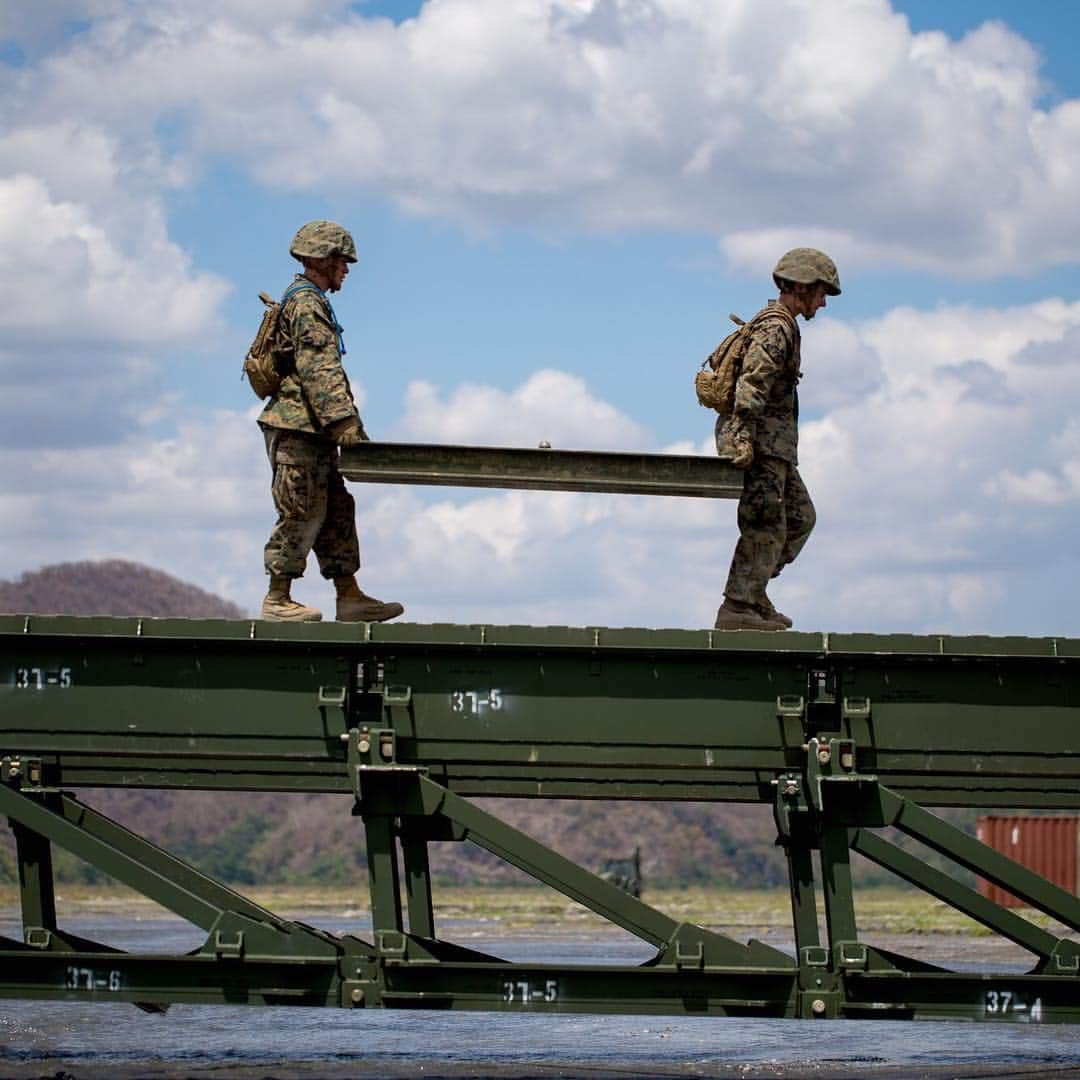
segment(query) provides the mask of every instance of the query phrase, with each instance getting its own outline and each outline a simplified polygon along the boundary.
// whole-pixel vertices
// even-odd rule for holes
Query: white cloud
[[[404,414],[398,426],[402,438],[415,441],[512,446],[534,446],[543,441],[561,449],[640,449],[646,444],[647,432],[642,426],[590,393],[583,378],[549,368],[534,373],[510,394],[495,387],[465,384],[458,387],[443,401],[436,386],[426,381],[413,381],[407,389]]]
[[[159,0],[136,5],[89,7],[90,30],[14,83],[6,126],[35,125],[61,116],[102,125],[145,155],[160,123],[168,123],[183,156],[240,161],[265,184],[303,190],[374,188],[416,212],[489,227],[510,222],[558,230],[657,226],[711,232],[736,264],[763,271],[783,246],[815,240],[848,266],[873,264],[992,276],[1076,261],[1080,253],[1080,101],[1041,107],[1037,53],[1002,24],[988,23],[957,43],[938,33],[915,34],[884,0],[821,0],[813,5],[777,0],[581,0],[439,0],[402,25],[361,17],[340,4],[283,5],[254,19],[247,2],[215,4],[211,10]]]
[[[5,452],[5,470],[0,479],[0,543],[7,557],[6,577],[53,563],[89,559],[122,558],[153,565],[211,591],[252,604],[252,596],[264,585],[261,548],[274,517],[269,491],[270,474],[253,416],[222,412],[203,420],[181,424],[177,438],[162,440],[140,431],[121,433],[112,446],[68,450],[12,449]]]
[[[189,256],[169,238],[157,189],[167,176],[154,159],[124,160],[119,142],[98,128],[64,121],[0,133],[0,289],[6,299],[0,313],[0,446],[65,446],[113,444],[131,429],[153,422],[168,395],[158,365],[163,356],[174,360],[177,348],[195,350],[224,330],[218,311],[230,287],[215,275],[194,271]]]
[[[89,205],[54,199],[43,181],[24,173],[0,178],[0,282],[7,300],[0,314],[0,328],[8,342],[32,338],[36,343],[79,340],[158,344],[193,337],[214,328],[215,310],[226,286],[210,274],[191,276],[188,258],[167,239],[164,223],[155,206],[145,206],[138,251],[119,249]]]
[[[803,471],[819,509],[819,528],[807,548],[804,565],[791,570],[795,595],[813,599],[819,610],[845,621],[858,611],[914,629],[969,629],[1025,625],[1027,632],[1062,632],[1074,627],[1076,564],[1071,547],[1060,542],[1080,530],[1080,449],[1072,404],[1080,390],[1080,358],[1075,349],[1080,306],[1052,300],[1005,310],[942,308],[928,313],[902,308],[853,328],[863,346],[879,359],[885,382],[864,400],[835,407],[823,418],[802,427]],[[806,350],[811,358],[805,384],[813,380],[818,341]]]
[[[840,406],[859,404],[882,386],[884,381],[881,358],[876,351],[861,339],[854,328],[846,324],[819,314],[811,325],[803,329],[803,379],[799,385],[800,406],[802,417],[825,413]]]

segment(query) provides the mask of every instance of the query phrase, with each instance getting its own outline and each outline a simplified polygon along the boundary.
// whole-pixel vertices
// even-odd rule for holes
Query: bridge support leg
[[[413,837],[401,837],[404,864],[409,932],[414,935],[429,938],[435,938],[433,906],[427,844],[425,840]]]
[[[394,834],[392,817],[380,814],[364,814],[373,931],[402,931],[403,926],[396,838]]]
[[[821,839],[821,860],[826,919],[830,948],[835,956],[839,956],[839,946],[843,943],[853,943],[857,941],[857,932],[854,907],[847,829],[841,826],[830,826],[823,829]]]
[[[820,943],[813,860],[814,838],[812,828],[806,814],[791,814],[790,819],[790,833],[781,836],[787,860],[793,925],[797,955],[801,955],[803,949],[818,947]]]

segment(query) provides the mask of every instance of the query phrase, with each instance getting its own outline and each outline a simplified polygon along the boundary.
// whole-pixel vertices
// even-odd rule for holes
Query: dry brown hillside
[[[0,612],[11,613],[169,617],[244,618],[244,612],[234,604],[181,581],[161,571],[140,564],[118,560],[107,560],[57,564],[26,573],[14,581],[0,581]]]

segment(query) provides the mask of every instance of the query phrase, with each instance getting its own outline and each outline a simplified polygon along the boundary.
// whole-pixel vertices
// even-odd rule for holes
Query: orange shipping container
[[[977,820],[977,839],[1071,893],[1077,895],[1078,877],[1078,845],[1080,841],[1079,818],[1074,816],[983,815]],[[1006,907],[1020,907],[1023,901],[997,886],[979,877],[978,890],[981,895]]]

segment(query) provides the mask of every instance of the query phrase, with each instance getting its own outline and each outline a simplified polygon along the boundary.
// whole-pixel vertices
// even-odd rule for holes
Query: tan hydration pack
[[[261,399],[275,396],[280,387],[281,375],[277,368],[276,337],[281,304],[264,292],[260,292],[259,297],[265,306],[260,327],[243,363],[242,378],[246,376],[254,393]]]
[[[769,306],[748,322],[733,313],[728,316],[737,326],[703,362],[695,377],[694,383],[698,403],[704,407],[713,409],[724,419],[733,413],[736,385],[742,372],[744,358],[751,339],[752,330],[766,319],[772,318],[793,321],[792,316],[779,308]]]
[[[729,317],[736,325],[736,329],[727,335],[717,347],[703,362],[695,377],[695,390],[699,404],[704,407],[714,409],[722,416],[730,416],[734,403],[735,387],[742,368],[742,361],[750,339],[750,326],[737,315],[731,313]]]
[[[259,329],[243,363],[241,379],[246,376],[253,391],[260,399],[277,396],[283,376],[288,373],[292,353],[282,353],[278,343],[278,328],[281,310],[286,301],[297,292],[309,289],[319,291],[315,285],[307,282],[298,282],[289,287],[280,302],[274,300],[265,292],[259,292],[259,298],[265,305]]]

